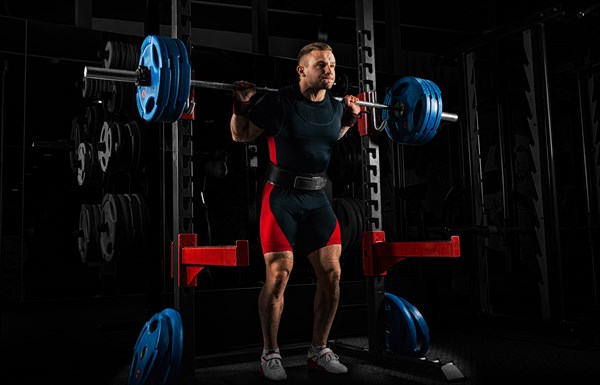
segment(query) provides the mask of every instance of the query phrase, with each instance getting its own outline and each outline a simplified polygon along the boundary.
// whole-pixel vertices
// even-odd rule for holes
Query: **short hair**
[[[302,58],[310,53],[310,52],[315,51],[333,51],[332,47],[328,44],[324,42],[314,42],[308,44],[301,48],[301,49],[298,54],[298,58],[297,59],[299,65],[300,63]]]

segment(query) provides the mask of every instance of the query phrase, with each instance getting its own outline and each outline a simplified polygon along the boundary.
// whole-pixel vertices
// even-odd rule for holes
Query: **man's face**
[[[318,51],[313,51],[303,57],[300,64],[297,69],[302,81],[308,84],[310,88],[319,89],[330,89],[333,87],[335,80],[335,57],[331,51]]]

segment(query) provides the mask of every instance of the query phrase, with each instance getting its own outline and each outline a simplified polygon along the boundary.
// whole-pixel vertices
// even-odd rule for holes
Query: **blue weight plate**
[[[406,299],[399,297],[399,298],[405,305],[411,314],[416,328],[417,336],[417,343],[412,353],[416,355],[425,355],[429,348],[430,344],[430,339],[428,326],[424,318],[418,309],[407,301]]]
[[[429,97],[429,105],[430,109],[429,112],[429,120],[426,129],[420,139],[419,144],[424,144],[429,142],[435,135],[437,131],[437,127],[439,124],[438,117],[440,117],[441,110],[439,108],[438,98],[434,88],[430,80],[424,79],[419,79],[424,87],[428,89]]]
[[[165,319],[169,332],[169,344],[159,372],[160,384],[170,384],[177,378],[181,362],[183,346],[183,334],[182,321],[179,313],[175,309],[167,308],[160,313],[162,318]]]
[[[172,62],[169,56],[169,49],[166,42],[169,38],[161,36],[155,36],[155,40],[157,48],[157,52],[159,51],[162,56],[163,63],[165,63],[164,84],[163,94],[160,102],[157,98],[157,110],[156,114],[152,120],[159,122],[163,121],[161,118],[169,107],[169,102],[171,98],[173,90],[173,86],[177,86],[177,82],[174,83],[173,78]]]
[[[169,345],[169,338],[167,320],[158,313],[157,313],[145,324],[140,333],[134,348],[134,353],[129,374],[128,385],[147,385],[154,384],[159,375],[159,366],[163,359]]]
[[[180,81],[179,92],[177,100],[177,106],[175,112],[177,119],[179,119],[181,115],[186,108],[190,93],[191,87],[191,66],[189,62],[189,55],[185,45],[180,39],[176,39],[175,41],[179,49],[181,55],[180,58],[181,59],[180,66]]]
[[[408,128],[408,124],[406,121],[406,115],[401,116],[395,111],[388,109],[383,109],[381,113],[382,118],[386,123],[385,129],[390,139],[396,142],[402,143],[403,135],[403,131]],[[400,80],[398,80],[385,95],[383,104],[391,106],[397,103],[398,99],[395,94],[400,86]],[[405,83],[404,87],[408,87]],[[408,106],[404,106],[405,110]]]
[[[425,119],[429,118],[428,114],[429,110],[429,99],[426,95],[422,85],[413,77],[403,77],[394,83],[392,87],[385,96],[384,104],[389,105],[394,105],[400,103],[404,103],[404,115],[398,116],[392,109],[384,109],[382,112],[382,118],[387,122],[386,127],[386,131],[391,140],[401,143],[408,144],[413,144],[418,138],[418,133],[425,124]]]
[[[171,72],[171,86],[168,100],[165,105],[165,107],[161,114],[157,119],[159,121],[169,123],[176,121],[178,117],[174,117],[175,113],[180,84],[180,51],[174,39],[169,37],[161,37],[166,47],[167,56],[169,61],[169,65]]]
[[[437,104],[437,109],[436,109],[434,126],[430,132],[429,136],[427,141],[430,141],[437,133],[438,128],[441,120],[443,109],[441,90],[439,88],[434,82],[430,80],[425,80],[429,83],[430,87],[433,91],[433,95],[435,96],[435,100]]]
[[[147,121],[157,121],[156,118],[160,116],[168,100],[171,87],[171,70],[169,67],[169,63],[166,46],[161,37],[154,35],[148,35],[144,40],[141,47],[139,66],[144,66],[148,68],[150,73],[150,84],[146,86],[138,86],[136,96],[137,105],[140,116]]]
[[[422,144],[423,139],[429,129],[432,120],[431,117],[431,91],[429,88],[429,86],[423,79],[415,77],[415,80],[420,84],[423,91],[423,99],[425,100],[424,104],[425,108],[422,112],[423,116],[423,125],[419,127],[414,131],[414,135],[411,139],[411,143],[416,144]]]
[[[402,355],[412,355],[415,350],[417,342],[417,333],[412,316],[403,302],[396,296],[389,293],[385,293],[383,302],[384,310],[384,318],[386,325],[385,345],[390,353]]]
[[[419,133],[415,138],[415,144],[421,145],[427,143],[430,132],[434,125],[435,121],[434,111],[437,109],[437,105],[433,89],[430,86],[428,81],[424,79],[418,78],[416,79],[421,85],[423,87],[425,96],[428,100],[427,118],[424,122],[424,124]]]

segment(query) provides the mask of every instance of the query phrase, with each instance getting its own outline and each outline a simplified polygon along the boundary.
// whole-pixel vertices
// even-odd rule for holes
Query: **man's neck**
[[[320,89],[312,88],[307,85],[302,83],[303,82],[299,82],[299,89],[301,94],[310,101],[317,102],[323,101],[325,97],[326,93],[326,89]]]

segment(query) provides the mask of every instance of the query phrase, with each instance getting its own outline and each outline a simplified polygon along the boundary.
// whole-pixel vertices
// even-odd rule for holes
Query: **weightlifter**
[[[257,86],[246,81],[235,81],[233,113],[230,124],[233,141],[248,143],[264,133],[267,141],[270,163],[263,191],[260,218],[260,236],[266,269],[266,278],[258,299],[258,305],[264,345],[260,365],[261,375],[272,380],[285,380],[287,375],[282,363],[277,337],[284,304],[284,292],[294,264],[294,256],[303,257],[307,255],[317,277],[317,284],[313,307],[314,313],[312,343],[308,350],[307,368],[341,375],[349,370],[326,344],[339,302],[341,269],[339,261],[341,253],[341,239],[339,225],[325,192],[326,173],[334,144],[357,122],[360,112],[356,97],[347,94],[341,104],[326,92],[334,86],[336,63],[332,48],[327,43],[315,42],[303,47],[299,52],[296,70],[300,81],[254,99]]]

